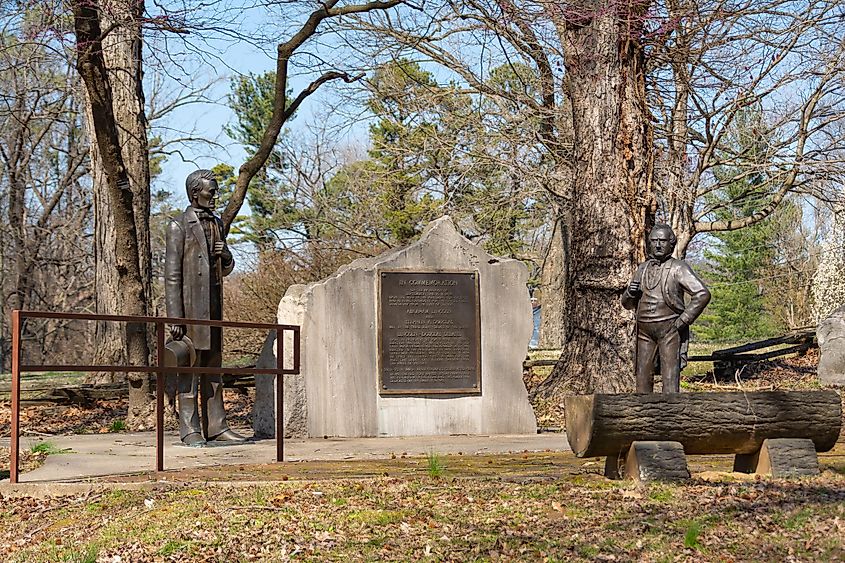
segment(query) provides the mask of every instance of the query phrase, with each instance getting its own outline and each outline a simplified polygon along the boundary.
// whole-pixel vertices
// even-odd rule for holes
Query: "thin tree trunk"
[[[572,106],[575,152],[570,204],[564,222],[571,225],[564,316],[566,322],[562,356],[549,378],[540,388],[539,393],[556,395],[565,390],[579,392],[619,392],[634,388],[632,316],[620,306],[619,296],[631,278],[635,266],[644,256],[644,235],[653,214],[650,119],[645,102],[642,46],[637,42],[648,5],[644,2],[616,8],[620,13],[613,13],[596,7],[594,14],[576,22],[568,22],[561,32],[566,55],[566,86]]]
[[[25,205],[26,189],[26,182],[21,173],[22,163],[24,159],[24,129],[28,124],[24,106],[25,97],[19,94],[13,110],[15,117],[15,121],[22,125],[14,128],[6,159],[8,187],[8,223],[11,234],[11,264],[7,264],[12,274],[12,286],[8,295],[8,309],[23,309],[25,305],[26,285],[26,279],[23,273],[25,269],[26,251]]]

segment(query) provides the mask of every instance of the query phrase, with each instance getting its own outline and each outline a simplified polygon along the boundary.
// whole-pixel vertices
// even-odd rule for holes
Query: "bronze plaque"
[[[419,394],[442,393],[481,394],[480,319],[478,276],[476,272],[431,272],[385,271],[380,274],[379,357],[381,394]]]

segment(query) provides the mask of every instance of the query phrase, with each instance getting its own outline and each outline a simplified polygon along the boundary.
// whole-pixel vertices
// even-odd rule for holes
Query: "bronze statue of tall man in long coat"
[[[165,268],[165,295],[167,315],[173,317],[222,320],[222,278],[233,271],[234,260],[225,242],[223,222],[213,214],[212,207],[219,188],[213,174],[210,170],[197,170],[186,178],[186,189],[190,204],[185,211],[170,222],[167,230]],[[190,446],[201,446],[207,441],[227,442],[244,441],[243,437],[229,429],[223,404],[223,384],[221,374],[178,374],[177,379],[180,436],[183,443]],[[222,363],[222,328],[194,325],[174,325],[170,327],[171,339],[180,340],[187,334],[196,349],[197,359],[194,365],[198,367],[220,367]],[[202,404],[198,406],[198,390]]]
[[[672,258],[677,239],[670,226],[658,224],[650,231],[648,241],[649,259],[639,265],[632,281],[620,299],[625,309],[636,310],[637,335],[636,350],[636,392],[653,392],[655,355],[659,354],[660,373],[662,377],[663,393],[678,393],[680,389],[680,372],[685,361],[685,351],[689,336],[689,327],[702,312],[711,299],[710,292],[685,261]],[[685,295],[690,296],[685,303]]]

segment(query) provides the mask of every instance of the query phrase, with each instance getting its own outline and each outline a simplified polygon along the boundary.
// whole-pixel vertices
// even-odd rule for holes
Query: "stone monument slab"
[[[840,307],[819,323],[816,333],[820,351],[820,361],[817,369],[820,382],[823,386],[838,387],[845,387],[845,307]]]
[[[469,434],[519,434],[536,432],[536,422],[522,378],[522,365],[533,329],[531,304],[527,288],[528,270],[521,261],[492,256],[458,233],[450,218],[443,217],[431,223],[418,241],[375,257],[356,260],[328,278],[311,284],[290,286],[279,306],[278,323],[301,325],[301,374],[285,377],[285,423],[287,436],[314,437],[334,436],[343,437]],[[272,378],[257,379],[254,425],[257,435],[273,436],[275,410]],[[411,345],[394,343],[394,353],[384,365],[384,348],[403,331],[410,333]],[[384,302],[392,297],[397,309],[384,317]],[[408,287],[435,289],[439,291],[409,293]],[[421,352],[426,345],[438,353]],[[457,340],[453,343],[442,343],[445,338]],[[470,291],[474,276],[475,292]],[[285,344],[286,355],[292,348]]]

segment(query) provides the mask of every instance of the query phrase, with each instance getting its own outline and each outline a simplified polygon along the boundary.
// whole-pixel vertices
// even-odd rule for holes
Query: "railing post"
[[[19,439],[20,403],[20,363],[21,353],[20,349],[21,339],[20,310],[12,310],[12,334],[11,383],[11,429],[10,452],[10,483],[19,483],[19,449],[20,443]]]
[[[293,331],[293,369],[294,373],[298,375],[300,372],[300,328],[298,325]]]
[[[283,372],[284,368],[284,330],[280,328],[276,328],[276,352],[277,359],[276,366],[277,370],[276,377],[276,446],[277,453],[276,458],[277,462],[284,462],[284,447],[283,443],[284,435],[284,394],[283,386],[284,378]]]
[[[166,379],[164,369],[164,356],[165,326],[163,322],[156,322],[157,349],[157,366],[160,370],[156,372],[156,471],[160,472],[164,470],[164,401],[165,383]]]

